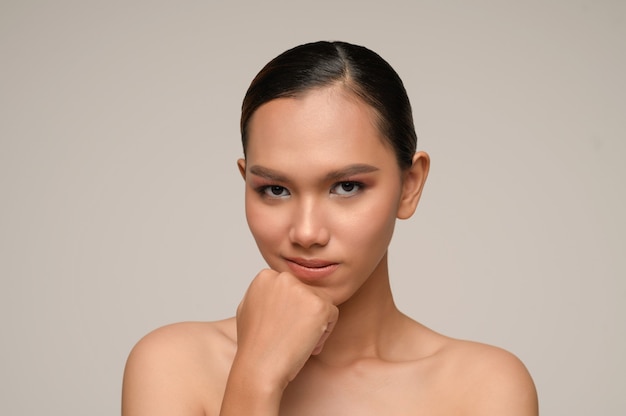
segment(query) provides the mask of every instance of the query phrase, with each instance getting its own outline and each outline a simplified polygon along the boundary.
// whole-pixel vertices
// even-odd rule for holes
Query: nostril
[[[316,245],[320,245],[321,246],[326,245],[329,239],[329,232],[323,227],[305,226],[299,225],[301,226],[293,226],[290,231],[289,236],[292,243],[305,248],[309,248]]]
[[[327,245],[330,233],[326,226],[324,211],[320,206],[320,201],[313,198],[306,197],[299,200],[295,211],[292,212],[293,216],[289,233],[289,238],[293,244],[306,248]]]

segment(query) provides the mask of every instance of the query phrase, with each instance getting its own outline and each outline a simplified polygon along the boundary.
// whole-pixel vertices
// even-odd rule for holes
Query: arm
[[[338,309],[321,293],[314,288],[305,285],[289,273],[280,273],[270,270],[263,270],[253,281],[240,305],[237,315],[237,350],[226,385],[220,416],[271,416],[278,415],[283,392],[289,382],[293,380],[312,354],[316,354],[320,352],[337,319]]]
[[[220,416],[240,415],[255,416],[271,416],[279,414],[280,404],[284,388],[268,381],[263,381],[260,374],[256,374],[249,370],[255,366],[242,364],[235,362],[232,367],[226,387],[221,407]]]
[[[280,274],[271,270],[265,270],[254,279],[238,309],[236,335],[213,324],[189,323],[166,326],[149,334],[136,345],[129,356],[124,375],[122,398],[122,416],[156,416],[167,415],[188,416],[277,415],[284,388],[298,373],[312,354],[319,353],[337,318],[337,308],[318,291],[303,284],[290,274]]]

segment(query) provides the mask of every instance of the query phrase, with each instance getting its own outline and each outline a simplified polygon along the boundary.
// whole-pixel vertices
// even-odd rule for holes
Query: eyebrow
[[[374,172],[380,170],[376,167],[368,164],[353,164],[340,169],[329,172],[324,178],[329,181],[338,180],[349,177],[355,175],[369,173]]]
[[[352,164],[340,169],[334,170],[325,175],[325,181],[334,181],[346,178],[354,175],[374,172],[380,169],[376,167],[368,164]],[[258,165],[252,165],[249,170],[250,173],[272,181],[281,182],[286,183],[291,181],[283,174],[272,169]]]

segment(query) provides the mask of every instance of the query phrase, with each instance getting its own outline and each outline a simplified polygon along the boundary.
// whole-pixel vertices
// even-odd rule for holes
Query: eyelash
[[[264,185],[257,188],[257,192],[263,197],[267,198],[276,199],[283,198],[288,195],[283,196],[279,195],[273,195],[269,193],[273,190],[285,191],[288,192],[287,188],[284,187],[279,185]]]
[[[361,182],[355,181],[341,181],[334,184],[331,188],[331,194],[337,195],[341,197],[350,197],[355,195],[361,192],[365,189],[365,185]],[[257,188],[257,191],[262,197],[272,199],[277,199],[284,198],[290,195],[290,194],[287,188],[280,185],[262,185]],[[344,194],[332,191],[345,186],[349,184],[352,188]],[[274,190],[280,192],[277,194],[270,193]],[[286,191],[288,195],[279,195]]]
[[[335,184],[331,189],[332,190],[339,188],[340,188],[346,185],[350,185],[353,189],[349,190],[347,195],[346,194],[342,194],[335,192],[335,194],[340,195],[352,196],[364,190],[365,187],[363,183],[355,181],[343,181]]]

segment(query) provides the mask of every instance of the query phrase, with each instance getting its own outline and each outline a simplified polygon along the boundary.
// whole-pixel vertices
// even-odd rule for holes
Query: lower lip
[[[310,281],[316,281],[324,278],[330,275],[338,268],[339,264],[331,264],[326,266],[320,267],[307,267],[299,264],[292,261],[286,261],[290,269],[295,276],[303,280]]]

